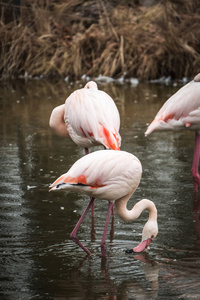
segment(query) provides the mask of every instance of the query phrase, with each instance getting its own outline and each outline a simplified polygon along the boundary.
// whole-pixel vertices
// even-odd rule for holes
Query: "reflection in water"
[[[139,299],[157,299],[158,287],[158,274],[159,268],[157,264],[150,264],[146,263],[142,265],[142,266],[144,273],[142,279],[141,276],[140,276],[128,281],[123,282],[121,286],[123,292],[121,296],[121,299],[132,299],[130,298]]]
[[[158,265],[154,263],[147,263],[142,265],[142,271],[137,272],[133,272],[124,276],[126,278],[116,285],[116,279],[112,275],[112,270],[113,266],[112,261],[112,257],[101,257],[101,263],[98,261],[101,265],[100,276],[98,276],[98,285],[96,281],[96,277],[98,273],[98,268],[96,272],[96,263],[93,258],[87,256],[79,265],[72,270],[72,277],[73,285],[82,297],[89,300],[92,294],[100,299],[156,299],[157,295],[158,287]],[[128,271],[129,273],[130,269],[127,265],[125,270],[123,270],[123,266],[119,271],[122,273]],[[87,289],[84,288],[87,283],[91,287]]]
[[[194,222],[194,226],[197,239],[196,242],[199,248],[200,248],[200,200],[199,196],[195,191],[194,196],[193,213]]]
[[[0,299],[9,299],[198,299],[200,288],[199,278],[200,256],[200,219],[200,201],[198,193],[193,195],[193,185],[190,172],[191,156],[193,149],[193,133],[158,133],[150,138],[143,137],[146,127],[160,107],[179,87],[148,84],[140,84],[135,87],[126,84],[112,83],[99,86],[116,100],[121,117],[122,149],[133,153],[140,159],[143,166],[143,175],[141,183],[134,196],[130,200],[128,206],[132,207],[137,199],[148,198],[154,201],[158,209],[159,234],[148,252],[137,256],[125,254],[125,250],[131,248],[139,242],[141,238],[139,234],[146,219],[145,213],[133,224],[124,222],[115,215],[110,226],[110,237],[107,237],[107,257],[103,259],[99,247],[105,221],[105,202],[95,202],[95,219],[85,220],[80,232],[80,236],[88,248],[92,249],[93,255],[88,257],[71,241],[69,235],[87,203],[88,197],[68,193],[64,195],[58,193],[52,194],[48,192],[48,185],[70,167],[80,156],[84,155],[84,150],[77,148],[71,140],[65,141],[53,135],[48,125],[49,117],[53,108],[62,103],[73,90],[80,87],[60,82],[53,84],[47,82],[35,81],[26,83],[18,81],[7,87],[1,87],[0,100],[0,116],[1,120],[0,135],[1,144],[0,169],[1,184],[0,205],[0,252],[1,256],[0,279]]]
[[[156,299],[158,291],[158,276],[159,266],[153,261],[148,257],[148,254],[140,254],[137,258],[133,257],[133,259],[137,259],[146,262],[140,265],[143,267],[138,271],[134,271],[130,266],[126,266],[124,269],[122,265],[119,271],[122,273],[124,272],[124,279],[116,286],[116,279],[111,275],[113,266],[112,257],[101,257],[101,273],[102,277],[95,289],[98,289],[98,294],[96,290],[94,293],[98,295],[103,299]],[[87,256],[77,267],[72,270],[73,285],[76,286],[80,293],[90,298],[90,294],[85,294],[85,288],[84,290],[85,283],[84,278],[87,278],[91,286],[91,290],[93,287],[93,281],[95,278],[95,264],[94,259],[92,259]]]
[[[0,294],[4,292],[5,299],[19,298],[23,295],[26,297],[31,297],[32,295],[30,288],[31,271],[33,271],[34,266],[34,262],[30,254],[32,250],[28,242],[30,235],[28,228],[31,221],[25,216],[32,211],[25,204],[26,199],[22,188],[24,183],[23,178],[23,174],[19,171],[21,167],[20,146],[16,141],[19,141],[18,136],[19,131],[18,124],[15,124],[15,131],[11,123],[1,122],[1,154],[0,158],[1,172],[1,182],[0,211],[0,226],[1,230],[0,243],[0,253],[1,261],[0,265],[1,275],[1,290]],[[1,107],[1,119],[7,121],[7,117],[10,113],[12,122],[13,115],[12,108],[6,104]]]

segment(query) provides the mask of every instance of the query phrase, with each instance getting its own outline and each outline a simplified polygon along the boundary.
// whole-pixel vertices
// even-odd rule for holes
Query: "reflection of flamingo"
[[[118,110],[112,98],[106,93],[98,89],[96,82],[91,81],[86,84],[84,88],[74,91],[66,100],[65,104],[58,106],[52,111],[49,122],[50,126],[56,134],[62,137],[70,137],[77,145],[85,148],[85,152],[88,153],[88,148],[97,145],[102,145],[108,149],[119,150],[121,143],[121,138],[119,133],[120,119]]]
[[[138,272],[134,272],[130,274],[133,275],[127,280],[123,281],[118,288],[119,291],[121,291],[120,299],[158,299],[159,281],[159,272],[160,266],[153,260],[148,256],[148,253],[141,253],[136,256],[132,257],[136,260],[140,260],[142,262],[140,272],[140,276],[138,276]],[[142,273],[144,273],[143,277]]]
[[[194,225],[195,231],[197,238],[197,243],[200,248],[200,218],[199,220],[200,214],[200,198],[199,200],[198,195],[196,192],[194,195],[193,212]]]
[[[89,254],[91,254],[89,250],[78,240],[76,234],[80,226],[95,198],[104,199],[109,201],[108,209],[104,231],[101,243],[101,251],[104,256],[106,253],[106,248],[105,243],[106,235],[109,223],[110,214],[114,201],[116,208],[116,212],[123,220],[128,221],[134,220],[139,217],[143,210],[147,209],[149,212],[149,218],[143,229],[142,237],[142,241],[138,246],[133,249],[136,252],[140,252],[145,250],[158,233],[157,220],[157,211],[153,202],[146,199],[140,201],[129,211],[127,208],[127,203],[132,194],[138,186],[141,178],[142,170],[140,161],[133,155],[127,152],[110,150],[109,151],[101,150],[87,155],[78,160],[70,169],[69,171],[58,178],[51,186],[51,190],[71,190],[80,193],[91,195],[91,200],[89,204],[72,232],[71,237],[80,247]]]
[[[200,72],[194,79],[186,85],[180,89],[172,96],[165,103],[161,108],[157,114],[155,118],[149,126],[145,134],[145,136],[156,130],[176,130],[185,129],[192,130],[196,131],[196,137],[195,141],[193,161],[192,168],[191,172],[193,177],[194,185],[196,191],[200,185],[200,178],[198,173],[198,169],[200,154]]]

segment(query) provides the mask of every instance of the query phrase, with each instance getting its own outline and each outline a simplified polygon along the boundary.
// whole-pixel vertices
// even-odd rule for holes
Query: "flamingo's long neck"
[[[157,220],[157,210],[154,203],[151,201],[147,199],[140,200],[140,201],[135,204],[131,210],[128,210],[127,207],[127,203],[131,195],[129,195],[124,197],[123,197],[115,201],[116,212],[123,220],[127,221],[131,221],[135,220],[140,216],[143,211],[143,210],[147,209],[149,212],[149,219]]]

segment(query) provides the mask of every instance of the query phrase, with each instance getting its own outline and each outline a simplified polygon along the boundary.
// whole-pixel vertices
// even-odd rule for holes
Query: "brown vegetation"
[[[32,1],[24,0],[20,12],[20,17],[9,19],[5,16],[9,6],[1,4],[0,41],[0,78],[7,79],[26,74],[33,76],[38,76],[42,75],[49,78],[68,77],[75,79],[79,78],[84,74],[93,77],[101,74],[106,76],[117,77],[125,76],[148,80],[170,75],[172,78],[193,77],[200,69],[200,4],[198,0],[172,1],[162,0],[149,7],[145,7],[135,1],[72,0],[60,1],[48,0],[42,0]]]

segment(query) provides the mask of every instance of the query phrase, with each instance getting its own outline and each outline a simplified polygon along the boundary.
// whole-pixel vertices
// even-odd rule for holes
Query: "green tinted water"
[[[132,208],[135,202],[143,198],[154,200],[158,210],[159,233],[146,254],[134,255],[126,254],[125,250],[137,245],[141,238],[141,231],[148,216],[145,212],[135,223],[125,223],[116,214],[107,237],[107,258],[101,258],[100,243],[105,223],[107,202],[96,200],[94,225],[88,215],[78,233],[80,239],[94,254],[89,257],[70,240],[69,236],[88,202],[88,197],[69,193],[48,193],[49,186],[58,176],[67,171],[72,164],[85,153],[70,140],[63,140],[52,133],[48,125],[50,113],[55,106],[62,104],[70,93],[81,85],[72,85],[62,82],[55,84],[41,81],[17,82],[0,87],[0,116],[1,120],[0,135],[1,146],[0,165],[0,261],[0,299],[199,299],[200,289],[200,236],[199,215],[200,203],[198,197],[194,198],[192,177],[190,173],[194,142],[194,132],[178,132],[154,133],[147,138],[143,137],[145,130],[164,101],[179,88],[178,86],[155,84],[141,84],[134,86],[119,83],[99,84],[99,87],[113,97],[119,109],[121,120],[122,149],[131,152],[139,158],[143,166],[143,175],[140,186],[129,202],[128,207]]]

